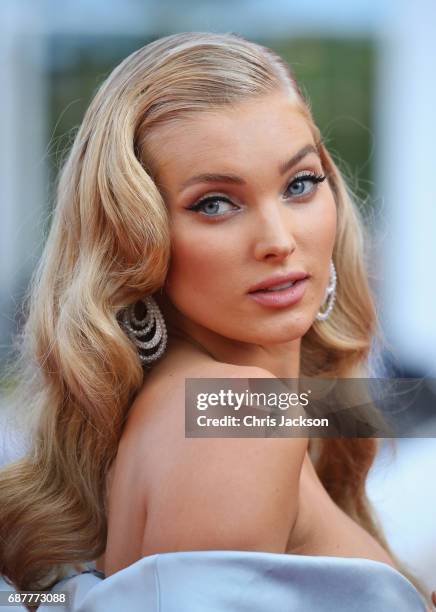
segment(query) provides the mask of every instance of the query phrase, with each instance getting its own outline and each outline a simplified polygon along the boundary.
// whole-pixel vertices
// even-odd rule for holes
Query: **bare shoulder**
[[[150,380],[145,380],[143,387],[133,403],[131,407],[123,435],[126,440],[131,439],[136,445],[141,437],[145,452],[150,454],[150,462],[145,465],[154,464],[151,458],[157,452],[177,442],[186,446],[185,442],[185,388],[186,380],[190,378],[225,379],[276,378],[269,370],[260,367],[230,364],[211,360],[199,359],[177,364],[170,368],[165,368],[152,373]],[[302,438],[298,439],[294,438],[281,443],[277,441],[276,446],[301,447],[306,451],[308,446],[308,440]]]
[[[262,368],[207,361],[197,373],[194,368],[186,367],[153,383],[148,390],[144,389],[136,400],[130,429],[140,438],[141,472],[140,480],[146,508],[146,521],[141,550],[142,556],[166,551],[208,549],[258,550],[284,552],[297,515],[300,472],[307,447],[307,438],[185,438],[184,419],[185,377],[217,378],[274,378],[272,373]]]
[[[147,553],[147,547],[172,550],[178,544],[171,538],[182,530],[186,535],[185,546],[196,548],[196,539],[191,538],[180,514],[180,521],[174,521],[173,509],[181,505],[196,503],[197,496],[206,493],[202,479],[215,478],[216,484],[224,491],[224,482],[219,485],[218,479],[209,470],[218,470],[218,461],[223,461],[228,465],[222,465],[225,471],[231,469],[232,462],[236,462],[238,453],[243,449],[247,458],[256,452],[256,446],[262,446],[259,441],[235,440],[209,443],[205,440],[186,440],[184,433],[184,408],[185,378],[190,377],[222,378],[243,377],[268,377],[273,375],[258,368],[242,368],[205,359],[200,357],[172,361],[152,370],[130,408],[117,450],[117,454],[107,477],[107,508],[108,530],[105,554],[99,559],[99,568],[109,575],[129,565]],[[205,460],[209,461],[207,469],[198,474],[190,487],[185,484],[189,476]],[[154,542],[149,542],[148,533],[154,533]],[[238,469],[243,470],[245,458]],[[169,523],[175,531],[172,537]],[[261,440],[270,446],[272,441]],[[235,472],[235,487],[238,478]]]
[[[166,420],[168,415],[172,414],[171,422],[175,422],[177,416],[184,415],[183,411],[185,396],[185,381],[189,378],[276,378],[273,374],[267,370],[256,366],[242,366],[221,362],[199,357],[201,358],[173,361],[170,367],[158,368],[150,372],[149,378],[145,379],[143,387],[132,404],[126,424],[124,436],[133,428],[137,432],[140,422],[145,431],[145,427],[158,420],[165,420],[167,427],[172,424]]]

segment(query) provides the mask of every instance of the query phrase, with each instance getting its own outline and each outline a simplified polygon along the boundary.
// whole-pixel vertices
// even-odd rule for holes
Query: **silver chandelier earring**
[[[330,272],[329,283],[326,289],[324,300],[324,303],[327,303],[327,306],[324,312],[319,311],[316,316],[316,320],[326,320],[329,316],[333,308],[335,302],[337,277],[335,267],[332,260],[330,262]]]
[[[129,306],[122,311],[121,316],[121,324],[136,346],[141,361],[148,363],[157,360],[163,353],[167,344],[167,330],[163,316],[156,302],[153,297],[147,296],[146,298]]]

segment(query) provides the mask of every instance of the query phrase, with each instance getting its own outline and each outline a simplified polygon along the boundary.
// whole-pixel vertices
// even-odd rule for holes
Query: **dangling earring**
[[[329,283],[326,289],[324,300],[324,304],[327,299],[327,309],[323,312],[319,311],[316,316],[316,320],[326,320],[329,316],[333,308],[335,300],[336,294],[336,287],[337,277],[335,268],[332,259],[330,262],[330,272]]]
[[[147,296],[146,298],[125,308],[121,314],[121,324],[136,346],[137,347],[139,356],[142,361],[148,363],[158,359],[163,353],[166,347],[167,341],[167,331],[164,319],[160,310],[156,302],[153,297]],[[138,306],[146,311],[144,315],[137,317],[136,310]]]

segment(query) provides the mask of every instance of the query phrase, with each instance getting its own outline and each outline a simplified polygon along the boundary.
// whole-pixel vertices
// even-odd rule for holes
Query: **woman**
[[[387,610],[425,610],[421,587],[392,554],[373,518],[363,487],[376,451],[375,439],[323,439],[317,446],[306,438],[184,438],[185,378],[239,378],[356,377],[368,375],[367,356],[378,325],[363,261],[363,228],[349,191],[330,156],[288,66],[271,51],[234,34],[182,33],[158,39],[125,59],[105,81],[89,107],[59,180],[58,200],[45,252],[34,280],[23,344],[22,389],[38,413],[31,455],[2,471],[0,479],[0,570],[17,589],[68,591],[73,598],[70,610],[139,610],[156,611],[350,609]],[[95,559],[97,571],[65,575],[65,567]]]

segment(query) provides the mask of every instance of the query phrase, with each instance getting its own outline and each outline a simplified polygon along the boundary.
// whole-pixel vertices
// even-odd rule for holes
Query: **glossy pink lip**
[[[308,274],[303,271],[293,271],[286,275],[277,275],[267,278],[253,286],[248,290],[248,294],[258,290],[265,289],[272,287],[272,286],[282,284],[286,282],[300,280],[308,277]]]
[[[298,302],[303,297],[308,281],[308,277],[296,281],[294,285],[286,289],[267,291],[252,292],[248,294],[255,301],[265,306],[273,308],[282,308],[290,306]]]

